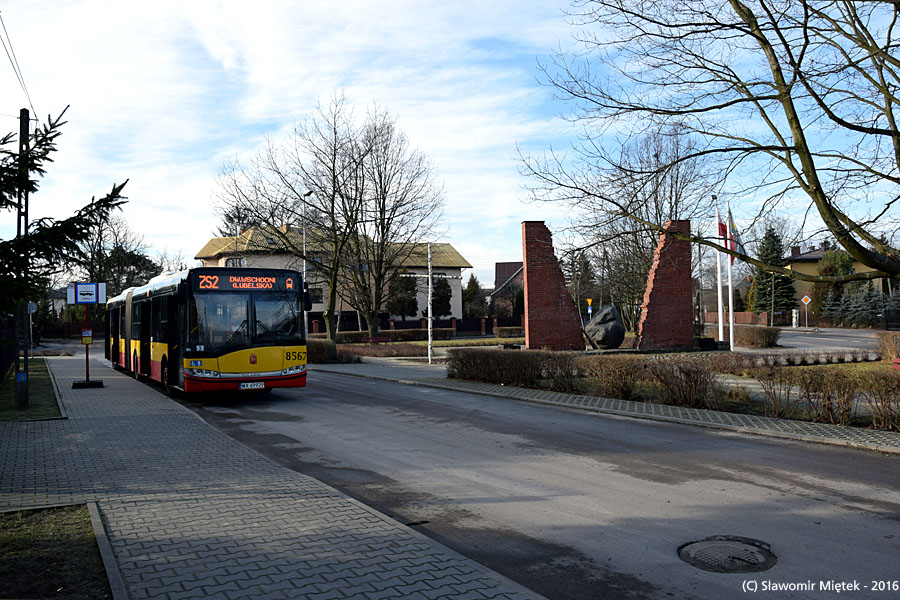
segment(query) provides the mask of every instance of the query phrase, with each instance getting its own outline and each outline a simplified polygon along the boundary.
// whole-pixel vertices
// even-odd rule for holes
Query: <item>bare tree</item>
[[[713,211],[711,198],[716,180],[710,161],[700,155],[688,160],[682,157],[696,153],[697,145],[686,130],[676,125],[657,129],[623,143],[615,149],[615,156],[586,140],[592,149],[582,145],[583,159],[566,164],[551,157],[525,159],[525,170],[533,182],[532,191],[537,198],[572,203],[572,225],[578,240],[569,251],[576,257],[587,250],[606,300],[617,306],[629,330],[636,322],[661,225],[670,220],[707,218]]]
[[[810,281],[842,281],[900,275],[900,255],[892,241],[897,230],[897,185],[900,181],[900,134],[896,117],[900,71],[896,34],[900,8],[893,2],[758,0],[753,2],[701,0],[575,0],[572,21],[582,29],[579,38],[586,52],[561,56],[545,70],[550,85],[562,97],[574,102],[574,118],[585,124],[585,142],[574,149],[575,161],[556,154],[544,161],[526,162],[545,199],[586,199],[613,214],[659,230],[664,223],[639,212],[609,189],[623,169],[646,178],[702,156],[717,163],[721,186],[736,197],[751,198],[756,207],[753,222],[765,219],[774,211],[799,210],[812,234],[826,233],[871,271],[829,277],[796,273],[716,243],[714,232],[691,239],[734,255],[760,268]],[[610,141],[635,139],[660,124],[685,128],[698,143],[695,148],[652,170],[635,170],[612,154]]]
[[[256,225],[264,234],[250,239],[248,250],[260,252],[285,253],[306,261],[313,273],[324,280],[327,288],[324,313],[327,335],[335,340],[338,285],[348,244],[354,239],[365,192],[364,159],[370,149],[364,146],[366,139],[354,125],[352,112],[344,96],[335,95],[327,105],[320,105],[315,115],[296,125],[290,137],[280,142],[269,141],[264,149],[245,164],[237,159],[224,166],[219,176],[219,209],[224,214],[236,214]],[[305,236],[300,235],[298,227],[305,231]]]
[[[398,129],[394,119],[376,108],[369,115],[364,126],[365,141],[363,145],[368,151],[363,159],[364,193],[356,226],[356,235],[351,237],[346,247],[345,290],[350,304],[365,316],[370,336],[375,336],[379,328],[378,314],[390,299],[393,280],[398,277],[407,259],[422,252],[422,243],[434,239],[436,222],[441,215],[442,191],[436,183],[431,163],[423,153],[410,148],[408,138]]]

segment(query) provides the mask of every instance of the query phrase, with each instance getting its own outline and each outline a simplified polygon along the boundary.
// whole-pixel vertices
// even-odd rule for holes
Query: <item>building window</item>
[[[310,288],[309,290],[313,303],[323,303],[324,299],[324,294],[322,288]]]
[[[243,257],[237,257],[235,258],[227,258],[225,264],[226,267],[245,267],[245,261]]]

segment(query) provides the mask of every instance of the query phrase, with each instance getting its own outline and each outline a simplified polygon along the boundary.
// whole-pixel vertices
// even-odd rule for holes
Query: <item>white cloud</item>
[[[360,0],[341,3],[165,1],[148,4],[102,0],[35,2],[20,0],[5,4],[3,13],[36,108],[42,116],[71,104],[56,160],[32,203],[32,215],[63,217],[127,177],[125,217],[153,247],[193,255],[210,237],[218,220],[212,209],[216,172],[226,158],[254,153],[266,135],[277,135],[341,87],[363,112],[374,103],[394,114],[414,145],[431,157],[447,191],[447,236],[482,273],[497,260],[520,260],[520,221],[530,219],[563,220],[559,211],[525,203],[514,145],[539,146],[565,137],[569,126],[548,113],[549,91],[536,84],[536,58],[567,42],[569,31],[561,13],[567,2],[418,3],[412,2],[373,3]],[[9,67],[0,70],[0,114],[14,114],[26,102]],[[8,237],[13,218],[5,214],[0,221],[0,238]],[[16,128],[14,119],[4,118],[7,131]]]

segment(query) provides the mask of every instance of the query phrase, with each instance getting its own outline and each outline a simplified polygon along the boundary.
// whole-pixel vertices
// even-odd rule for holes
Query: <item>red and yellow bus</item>
[[[282,387],[303,387],[306,383],[307,348],[302,324],[310,305],[301,275],[293,270],[241,268],[197,268],[156,277],[144,286],[129,289],[107,302],[107,334],[106,357],[119,369],[159,382],[167,392],[174,390],[184,391],[266,390]]]

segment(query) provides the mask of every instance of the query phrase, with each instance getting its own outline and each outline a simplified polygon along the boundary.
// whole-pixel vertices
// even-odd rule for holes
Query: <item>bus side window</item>
[[[157,313],[158,322],[157,333],[157,338],[159,342],[167,343],[168,316],[170,297],[168,296],[163,296],[159,298]]]
[[[132,309],[131,340],[140,340],[140,325],[142,318],[143,307],[142,303],[134,302]]]

